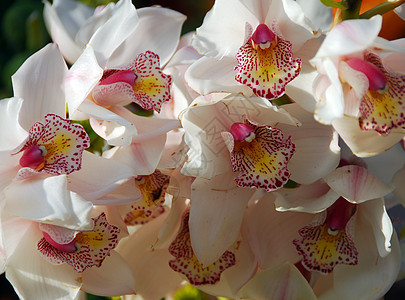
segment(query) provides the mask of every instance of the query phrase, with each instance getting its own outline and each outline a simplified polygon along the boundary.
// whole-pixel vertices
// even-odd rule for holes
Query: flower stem
[[[368,19],[378,14],[382,15],[394,9],[404,3],[405,3],[405,0],[399,0],[395,1],[391,0],[392,1],[386,1],[365,12],[359,16],[359,18],[366,19]]]

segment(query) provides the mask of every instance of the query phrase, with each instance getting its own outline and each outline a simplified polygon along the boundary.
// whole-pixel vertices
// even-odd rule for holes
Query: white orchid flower
[[[222,92],[243,93],[248,97],[253,94],[270,99],[275,99],[284,94],[286,85],[299,75],[301,67],[301,61],[299,53],[305,42],[319,35],[318,30],[306,16],[305,12],[298,2],[289,0],[265,1],[253,1],[247,2],[235,0],[231,1],[215,1],[213,8],[206,16],[201,27],[197,29],[192,45],[203,57],[193,64],[186,73],[186,79],[191,87],[203,95],[213,92]],[[312,7],[322,7],[321,2]]]
[[[328,34],[312,61],[319,73],[313,84],[314,90],[313,92],[316,100],[315,117],[320,123],[332,124],[342,138],[357,156],[366,157],[375,155],[385,151],[401,140],[404,134],[404,125],[405,120],[403,114],[404,106],[405,70],[402,65],[397,63],[404,57],[405,50],[402,39],[390,42],[378,37],[382,20],[381,16],[376,16],[368,20],[346,20],[336,25]]]

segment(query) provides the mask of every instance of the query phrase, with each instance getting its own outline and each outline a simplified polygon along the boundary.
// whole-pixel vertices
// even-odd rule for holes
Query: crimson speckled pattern
[[[134,87],[134,102],[138,104],[143,108],[149,110],[155,109],[159,113],[162,104],[169,101],[171,98],[170,88],[172,81],[172,76],[162,73],[160,66],[160,60],[159,56],[151,51],[147,51],[144,53],[139,54],[135,61],[132,69],[138,77]],[[142,83],[139,90],[137,88],[137,82]],[[144,83],[145,79],[151,80],[150,82]],[[155,90],[152,92],[145,91],[145,90]]]
[[[69,120],[63,118],[55,114],[48,114],[44,117],[45,121],[45,124],[38,122],[33,125],[30,130],[28,139],[23,147],[18,153],[22,152],[29,147],[35,145],[44,147],[47,153],[44,158],[45,159],[43,167],[36,171],[55,175],[68,174],[81,169],[82,154],[84,149],[88,148],[90,145],[90,140],[84,128],[79,124],[70,124]],[[22,174],[27,173],[22,170]]]
[[[199,286],[197,285],[214,284],[220,280],[221,273],[228,268],[234,265],[236,261],[234,253],[226,250],[217,261],[206,267],[202,266],[194,254],[191,244],[188,222],[189,220],[189,210],[184,214],[182,225],[177,236],[170,246],[169,251],[176,259],[169,261],[169,266],[175,271],[184,274],[192,285]]]
[[[302,228],[298,231],[301,237],[292,241],[296,247],[298,254],[302,256],[302,263],[309,271],[318,271],[323,274],[327,274],[333,271],[334,267],[338,264],[355,265],[358,263],[358,252],[354,243],[353,238],[349,231],[350,224],[348,224],[345,229],[340,230],[334,235],[329,234],[327,224],[323,221],[308,225]]]
[[[94,229],[90,231],[79,232],[76,237],[76,244],[77,248],[76,252],[70,253],[63,252],[57,249],[50,244],[43,238],[37,243],[37,248],[46,260],[54,264],[61,264],[66,263],[72,266],[79,273],[90,267],[95,266],[100,267],[105,257],[110,255],[110,251],[115,248],[118,242],[118,235],[121,230],[117,227],[108,223],[106,219],[105,213],[101,213],[97,218],[93,218],[94,224]],[[93,239],[88,239],[89,235],[86,234],[91,234],[95,235]],[[93,246],[92,243],[99,243],[100,245]]]
[[[268,192],[276,190],[280,188],[288,181],[290,174],[287,168],[288,163],[295,151],[295,145],[289,136],[284,142],[284,137],[281,130],[270,126],[256,124],[244,117],[244,123],[253,126],[255,137],[251,142],[243,141],[234,141],[231,133],[222,136],[227,139],[232,139],[231,143],[233,146],[230,150],[231,161],[232,165],[232,171],[241,173],[234,179],[239,187],[249,187],[264,188]]]
[[[249,86],[256,95],[269,99],[275,99],[284,94],[286,85],[295,78],[299,74],[301,67],[301,58],[293,59],[291,50],[292,46],[290,42],[285,40],[277,35],[275,40],[270,47],[266,49],[262,49],[257,45],[253,46],[254,43],[251,38],[240,48],[236,56],[238,64],[235,68],[236,74],[235,79],[240,83]]]
[[[165,194],[170,180],[170,176],[164,174],[158,170],[154,170],[156,171],[150,175],[139,176],[138,178],[135,178],[135,182],[138,187],[143,195],[144,198],[131,205],[131,211],[127,213],[124,220],[127,225],[132,225],[143,224],[148,222],[149,218],[151,219],[163,213],[165,210],[162,206],[165,200]]]
[[[368,91],[364,97],[362,98],[359,110],[360,111],[359,124],[361,129],[365,131],[373,130],[379,133],[379,134],[387,136],[393,128],[405,128],[405,114],[404,116],[405,106],[404,100],[405,92],[405,75],[398,74],[393,72],[389,72],[384,66],[380,58],[375,54],[371,52],[367,52],[365,55],[365,60],[374,65],[380,70],[382,71],[387,81],[388,89],[382,94],[378,91]]]

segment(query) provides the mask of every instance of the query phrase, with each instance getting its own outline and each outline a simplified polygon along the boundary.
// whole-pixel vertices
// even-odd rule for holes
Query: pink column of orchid
[[[44,1],[45,22],[53,42],[31,56],[12,77],[14,97],[0,100],[0,267],[21,299],[81,299],[83,292],[103,296],[120,296],[124,299],[177,299],[187,284],[214,298],[245,299],[380,299],[397,280],[405,278],[401,255],[404,240],[396,232],[405,221],[391,221],[390,214],[400,214],[405,204],[405,71],[404,66],[405,44],[403,40],[387,41],[379,36],[382,16],[344,19],[347,1],[239,0],[216,0],[197,31],[180,36],[186,16],[173,10],[157,6],[136,8],[130,0],[121,0],[94,9],[74,0]],[[390,7],[401,15],[402,1],[391,2]],[[337,7],[338,11],[333,20],[332,9],[323,3]]]

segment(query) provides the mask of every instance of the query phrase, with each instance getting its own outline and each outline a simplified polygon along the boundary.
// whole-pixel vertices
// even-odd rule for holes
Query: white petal
[[[205,55],[219,59],[225,56],[234,57],[241,46],[243,45],[245,37],[245,24],[249,23],[252,27],[256,28],[259,23],[258,17],[243,3],[237,0],[229,0],[227,1],[216,1],[212,9],[205,16],[202,26],[197,28],[196,35],[192,41],[192,45],[200,54]]]
[[[370,19],[365,19],[347,20],[336,25],[332,29],[327,35],[316,56],[316,57],[337,56],[345,55],[362,51],[372,46],[381,28],[382,18],[379,14]]]
[[[187,17],[182,14],[170,9],[159,7],[146,7],[137,10],[139,21],[135,29],[127,39],[120,46],[113,54],[108,63],[109,67],[116,66],[125,65],[133,61],[139,53],[143,53],[149,50],[159,55],[161,67],[165,65],[173,55],[179,42],[182,25]],[[164,26],[156,26],[156,24],[164,24]]]
[[[405,20],[405,4],[403,4],[394,9],[395,13],[400,17]]]
[[[324,177],[324,179],[331,188],[340,195],[352,203],[361,203],[365,201],[382,197],[393,191],[391,188],[366,169],[355,165],[349,165],[338,168]]]
[[[250,299],[302,299],[315,300],[317,299],[311,287],[306,280],[295,266],[288,262],[285,262],[279,265],[259,271],[238,293],[239,297]]]
[[[43,222],[66,227],[73,229],[83,229],[91,228],[91,223],[90,214],[92,207],[91,203],[80,198],[77,194],[67,191],[67,180],[66,175],[56,176],[41,178],[41,176],[31,179],[15,181],[4,190],[4,194],[6,199],[5,210],[9,213],[27,219],[39,222]],[[29,211],[26,207],[30,207]]]
[[[322,180],[319,180],[309,185],[301,185],[296,188],[284,188],[275,192],[274,193],[276,197],[275,204],[277,211],[297,211],[313,213],[321,212],[331,206],[331,205],[341,196],[334,191]]]
[[[95,55],[100,66],[105,68],[109,58],[121,43],[131,34],[138,23],[138,17],[135,8],[130,0],[121,0],[114,7],[111,18],[97,30],[88,43],[93,47]]]
[[[131,269],[121,256],[115,251],[111,251],[110,256],[106,257],[101,266],[102,267],[97,267],[89,268],[82,273],[83,282],[82,286],[82,290],[91,294],[103,296],[118,296],[126,294],[131,294],[135,293],[135,280]]]
[[[294,0],[284,0],[280,1],[273,1],[272,5],[270,8],[268,16],[267,14],[266,24],[271,25],[274,19],[276,19],[279,29],[284,38],[285,38],[293,44],[292,51],[297,52],[308,40],[313,38],[319,35],[319,33],[310,20],[306,16],[301,6]],[[280,5],[282,1],[282,9],[279,9],[279,13],[275,13],[277,10],[277,4]]]
[[[235,241],[238,236],[244,213],[247,203],[254,191],[255,190],[236,187],[234,180],[235,174],[229,173],[208,180],[197,178],[192,185],[190,216],[189,222],[191,243],[194,252],[199,261],[202,265],[207,266],[216,261]]]
[[[274,207],[273,196],[270,192],[257,203],[253,206],[249,207],[249,212],[247,216],[247,223],[249,235],[249,240],[250,246],[255,254],[261,268],[264,269],[277,265],[281,262],[286,261],[295,262],[301,260],[292,242],[292,241],[299,236],[298,230],[311,222],[315,215],[306,213],[294,212],[277,212]]]
[[[391,251],[391,243],[390,243],[393,233],[393,227],[390,218],[387,213],[385,207],[383,199],[377,199],[362,204],[359,208],[359,213],[362,216],[358,216],[363,219],[373,230],[377,248],[380,256],[385,258]]]
[[[154,172],[157,166],[163,151],[166,139],[166,135],[162,135],[157,137],[149,139],[148,141],[139,143],[135,142],[128,146],[118,146],[108,151],[104,152],[106,157],[113,159],[132,168],[132,172],[137,175],[146,175],[150,174]]]
[[[99,65],[96,59],[93,49],[88,45],[83,52],[83,53],[77,60],[70,69],[67,74],[65,82],[66,98],[68,106],[69,112],[74,113],[84,100],[90,93],[95,86],[97,85],[103,74],[103,69]]]
[[[292,136],[292,141],[296,147],[296,151],[288,164],[288,168],[291,173],[291,179],[299,183],[308,184],[314,182],[324,176],[337,167],[340,159],[340,149],[338,145],[338,138],[332,127],[323,125],[316,122],[311,114],[301,108],[296,104],[282,106],[285,110],[300,121],[302,125],[300,127],[279,125],[278,127],[283,130],[284,136]]]
[[[321,123],[326,124],[331,124],[335,119],[343,116],[344,112],[344,97],[341,83],[340,81],[338,72],[336,67],[330,59],[325,59],[323,62],[323,67],[326,72],[327,78],[330,82],[329,86],[327,86],[324,92],[320,97],[316,106],[315,112],[315,119]],[[317,84],[325,85],[325,78],[319,77],[319,81],[315,79],[314,88],[316,94]]]
[[[4,239],[4,244],[14,243],[14,251],[7,251],[8,259],[8,264],[6,272],[6,277],[11,283],[21,299],[75,299],[79,291],[81,284],[81,276],[74,271],[72,267],[66,264],[60,265],[52,265],[45,260],[37,249],[37,243],[43,237],[37,223],[19,220],[14,220],[12,225],[12,223],[2,226]],[[19,239],[14,241],[10,240],[18,231]]]
[[[131,168],[118,162],[101,157],[84,150],[83,155],[82,169],[69,175],[69,188],[83,197],[88,200],[92,200],[97,199],[120,186],[125,181],[129,178],[135,175]]]
[[[144,225],[127,239],[121,241],[118,246],[117,250],[130,266],[133,272],[135,279],[135,291],[145,299],[158,299],[180,286],[180,284],[183,280],[181,276],[170,268],[168,262],[174,258],[167,249],[155,249],[152,247],[157,237],[160,227],[168,214],[164,214]]]
[[[340,136],[345,142],[356,156],[363,157],[368,157],[376,155],[386,151],[402,139],[403,135],[403,132],[393,131],[387,136],[382,136],[374,131],[362,131],[359,126],[358,120],[357,118],[345,117],[334,120],[333,126]]]
[[[189,86],[200,94],[205,95],[214,92],[223,92],[242,93],[248,96],[254,95],[252,91],[248,86],[238,83],[235,79],[236,72],[235,74],[234,68],[237,64],[235,57],[225,57],[219,60],[215,58],[207,57],[203,57],[199,59],[188,68],[185,74],[185,79]]]
[[[317,29],[321,29],[323,31],[328,31],[331,27],[333,19],[331,7],[328,7],[320,1],[316,0],[297,0],[301,7],[304,12],[305,16],[310,20]]]
[[[69,63],[73,64],[81,54],[84,44],[76,44],[74,37],[79,29],[89,17],[93,14],[93,10],[89,7],[79,2],[70,0],[54,0],[52,6],[48,1],[44,1],[44,18],[46,26],[53,40],[59,47],[62,54]]]
[[[21,127],[18,119],[20,110],[23,104],[24,100],[20,98],[8,98],[0,101],[0,138],[1,142],[0,147],[0,151],[10,150],[14,150],[24,142],[28,135],[28,132]]]
[[[67,70],[67,66],[56,45],[54,44],[49,44],[28,58],[12,77],[13,88],[15,97],[20,97],[25,100],[20,112],[20,124],[27,132],[35,122],[42,121],[44,116],[49,113],[53,113],[65,118],[66,112],[65,95],[63,89],[63,84]]]

